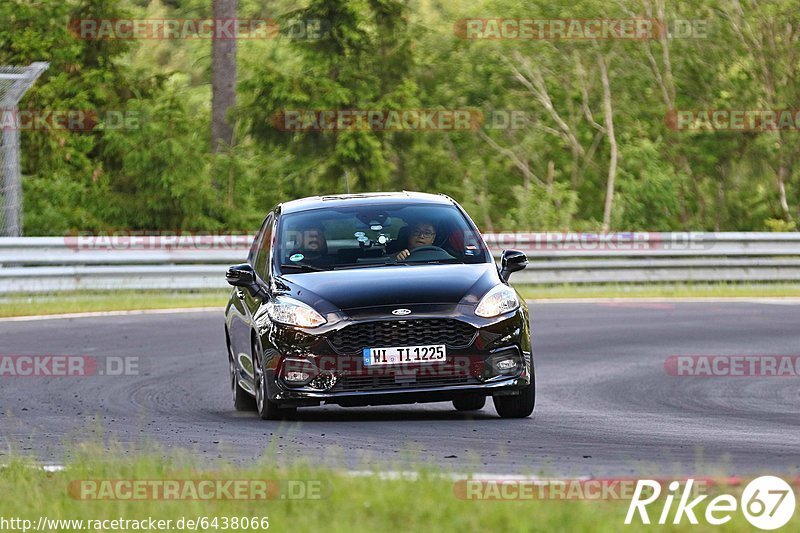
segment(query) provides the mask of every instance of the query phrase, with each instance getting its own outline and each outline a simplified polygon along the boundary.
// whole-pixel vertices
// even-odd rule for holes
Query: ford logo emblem
[[[396,309],[392,311],[393,316],[394,315],[403,316],[411,314],[412,311],[410,309],[400,308],[401,309]]]

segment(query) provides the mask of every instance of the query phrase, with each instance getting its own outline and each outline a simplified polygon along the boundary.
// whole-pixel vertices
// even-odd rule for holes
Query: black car
[[[490,394],[501,418],[529,417],[535,406],[535,379],[527,304],[507,282],[510,274],[527,266],[526,256],[520,251],[504,250],[499,269],[472,220],[456,202],[444,195],[404,192],[313,197],[280,204],[268,213],[256,237],[246,263],[229,268],[226,279],[234,288],[225,313],[230,376],[236,410],[257,409],[263,419],[279,419],[293,414],[298,407],[319,405],[323,402],[349,406],[451,401],[458,411],[480,410]]]

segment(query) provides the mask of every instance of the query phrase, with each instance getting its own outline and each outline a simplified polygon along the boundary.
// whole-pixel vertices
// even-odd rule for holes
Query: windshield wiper
[[[290,264],[281,264],[280,267],[282,270],[287,269],[310,272],[311,271],[315,272],[326,271],[327,269],[319,267],[305,263],[294,263]]]
[[[334,266],[334,270],[343,269],[359,268],[376,267],[384,267],[389,266],[406,265],[402,262],[394,262],[374,263],[370,263],[366,262],[364,263],[354,263]]]

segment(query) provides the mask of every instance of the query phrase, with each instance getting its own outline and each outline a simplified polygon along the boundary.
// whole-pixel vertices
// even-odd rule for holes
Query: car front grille
[[[378,321],[361,323],[348,326],[334,333],[330,340],[332,347],[340,354],[359,354],[365,348],[395,347],[444,344],[449,348],[461,348],[469,346],[478,331],[472,326],[457,320],[449,319],[417,319],[412,320]]]

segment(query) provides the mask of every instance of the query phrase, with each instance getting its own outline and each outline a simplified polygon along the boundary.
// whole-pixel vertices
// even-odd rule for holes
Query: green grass
[[[193,307],[222,307],[226,304],[230,291],[221,291],[182,291],[178,292],[162,291],[77,292],[70,292],[50,294],[11,295],[0,298],[0,317],[109,311],[117,311]]]
[[[49,294],[13,295],[0,297],[0,317],[88,312],[117,311],[193,307],[223,307],[229,296],[228,290],[202,291],[127,291],[69,292]],[[520,285],[516,287],[526,299],[588,298],[605,298],[704,297],[713,298],[736,297],[800,297],[800,284],[697,284],[641,285],[570,285],[548,286]]]
[[[800,297],[800,283],[775,283],[751,284],[725,283],[699,284],[664,284],[624,285],[605,284],[593,285],[569,285],[547,286],[523,285],[515,286],[526,299],[583,298],[717,298],[740,297]]]
[[[721,528],[704,524],[703,507],[711,498],[696,507],[701,526],[689,526],[685,518],[681,526],[644,526],[635,521],[631,527],[623,524],[629,500],[596,501],[574,500],[475,501],[457,498],[453,480],[430,469],[421,471],[416,478],[386,479],[380,475],[352,476],[345,471],[311,466],[299,463],[286,467],[277,466],[266,459],[244,468],[221,462],[198,464],[186,454],[134,454],[87,448],[70,462],[65,471],[50,473],[38,469],[28,461],[13,458],[0,472],[0,516],[28,519],[36,524],[41,515],[51,519],[140,519],[149,518],[177,521],[181,518],[226,517],[268,518],[270,530],[275,531],[554,531],[724,531],[752,531],[740,512],[733,513],[733,520]],[[278,494],[289,494],[283,489],[269,500],[191,500],[165,501],[161,499],[135,500],[83,499],[70,494],[80,494],[74,483],[91,480],[199,480],[268,480],[316,491],[319,498],[281,498]],[[648,508],[652,520],[657,520],[661,511],[657,508]],[[790,530],[800,522],[797,514],[784,530]],[[263,457],[275,457],[267,450]],[[57,530],[68,531],[75,528],[63,527]]]

